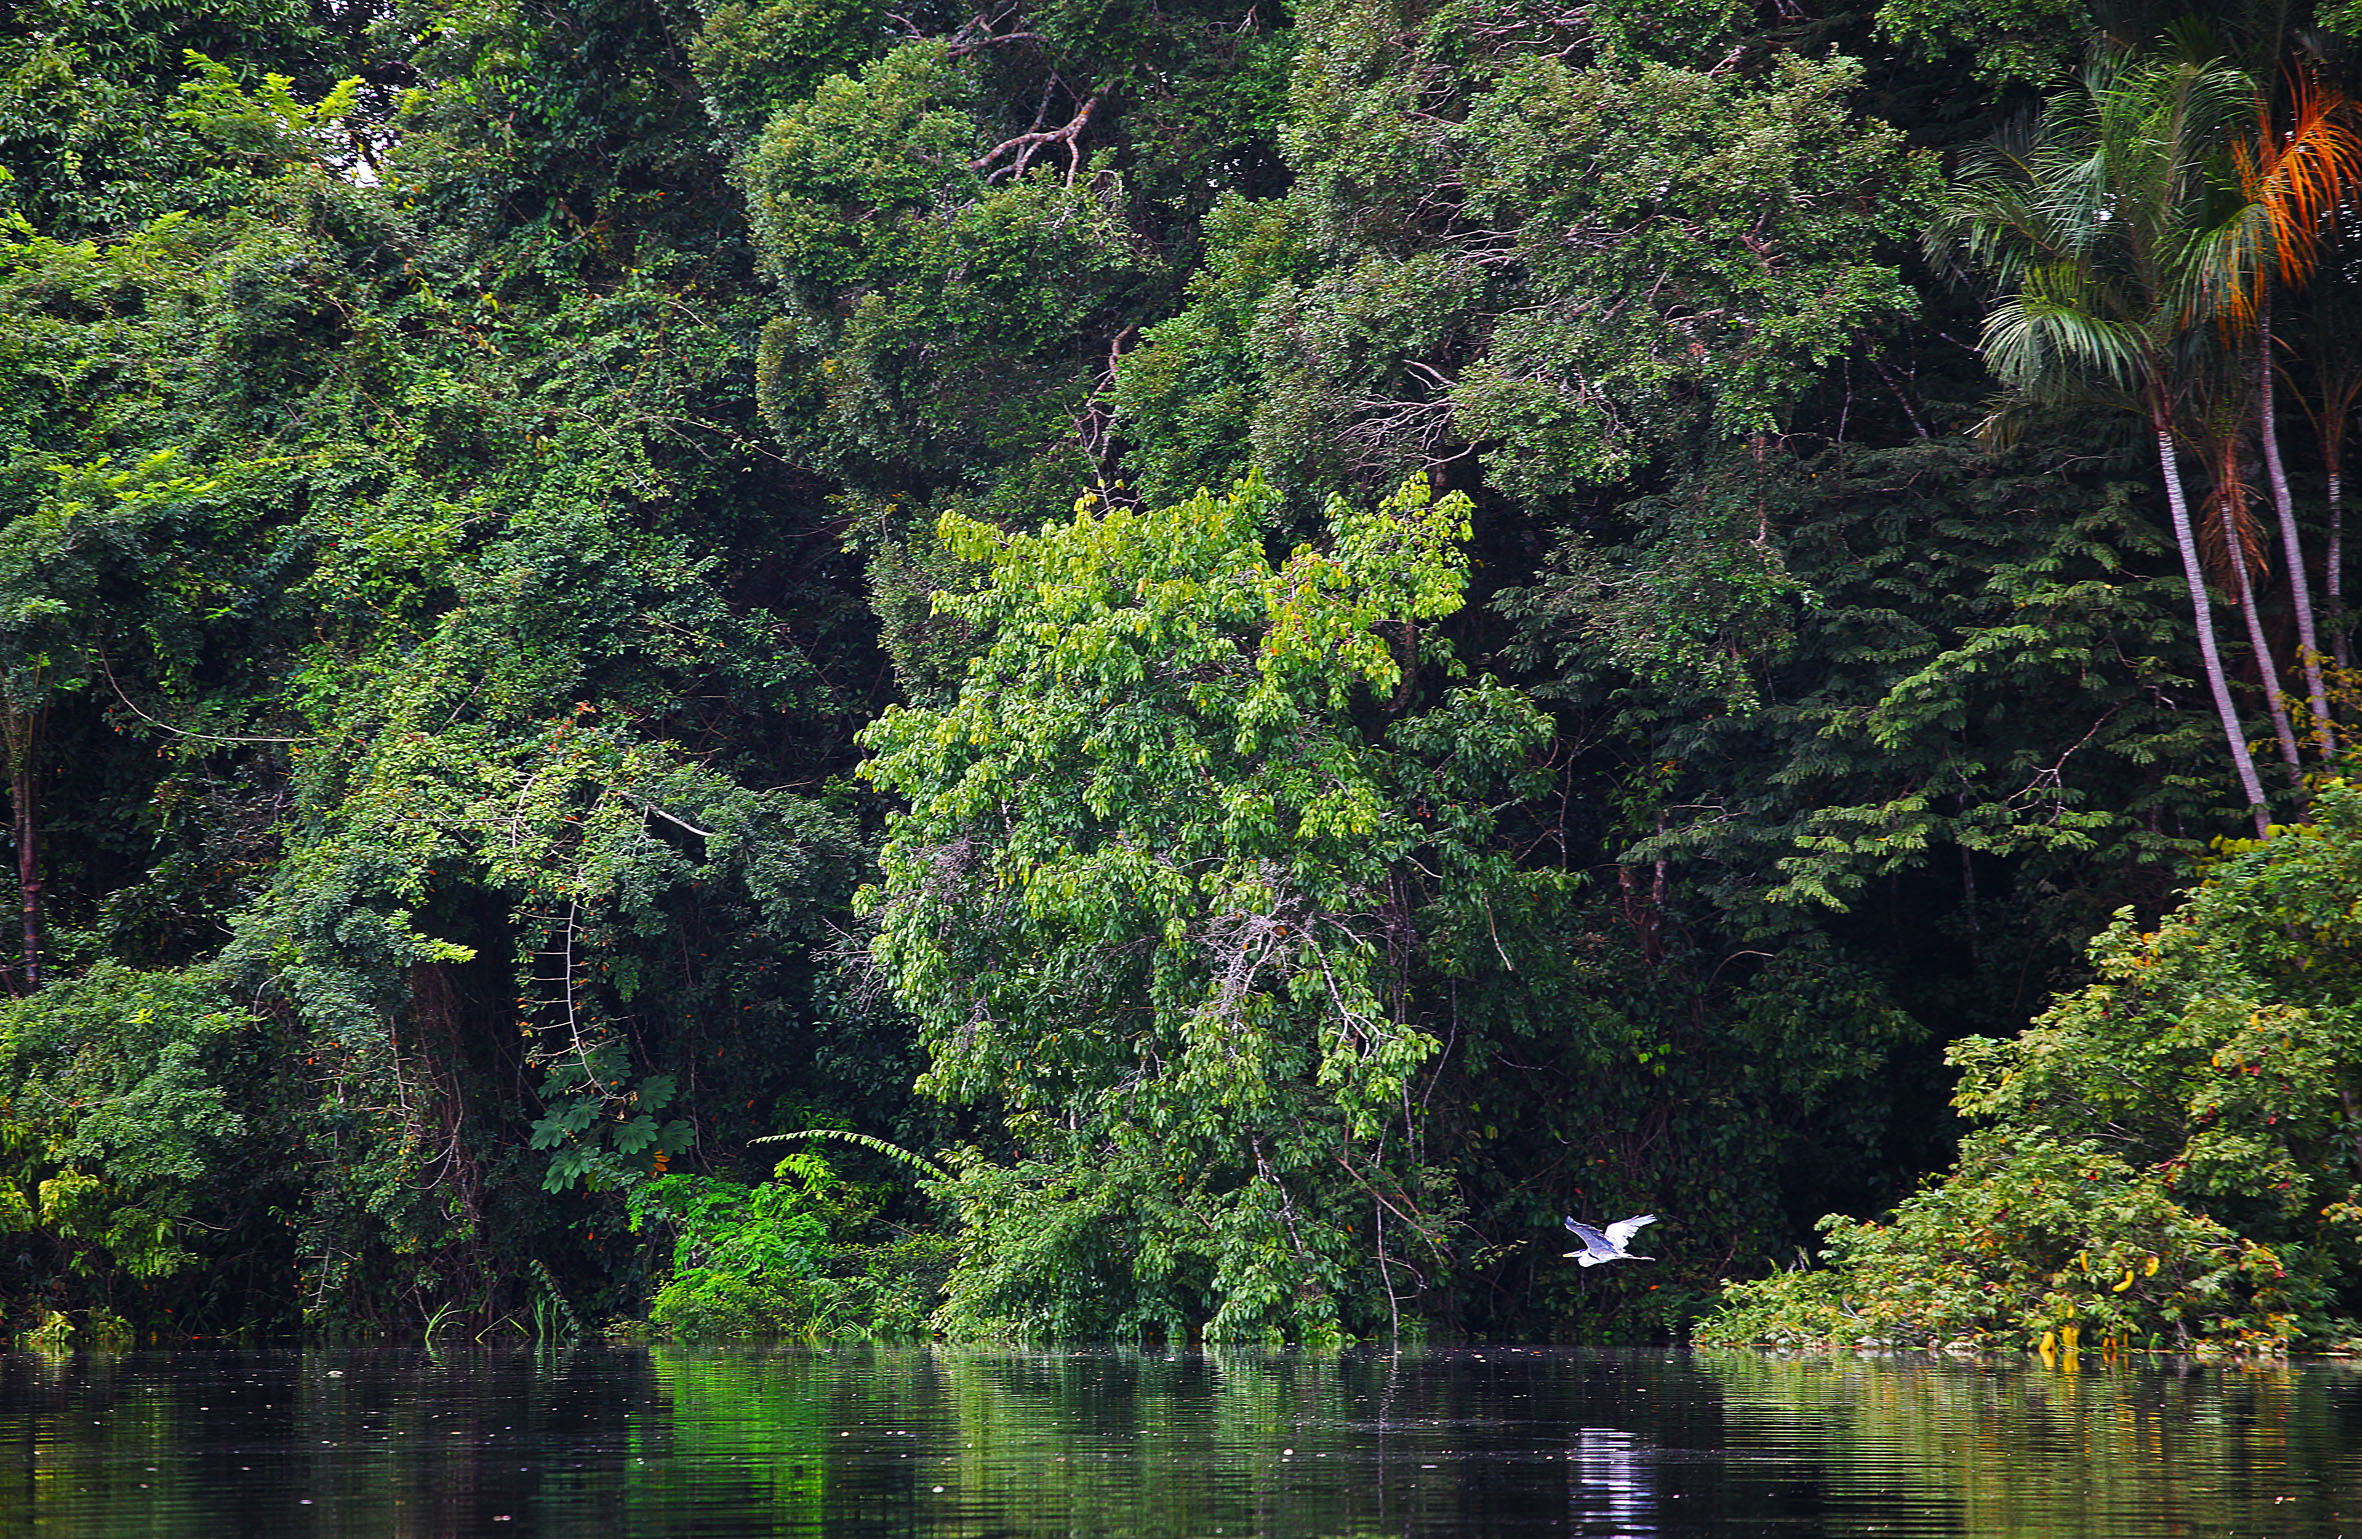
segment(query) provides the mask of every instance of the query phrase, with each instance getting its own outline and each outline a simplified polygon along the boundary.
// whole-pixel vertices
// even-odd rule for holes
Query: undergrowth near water
[[[2151,932],[2122,914],[2091,948],[2098,981],[2065,996],[2015,1039],[1965,1038],[1948,1055],[1962,1074],[1954,1105],[1985,1125],[1965,1140],[1955,1169],[1902,1202],[1884,1223],[1826,1217],[1826,1265],[1729,1285],[1725,1308],[1695,1331],[1701,1344],[2021,1346],[2053,1359],[2086,1351],[2157,1349],[2273,1354],[2352,1343],[2362,1287],[2362,1121],[2353,1087],[2362,1075],[2362,787],[2335,778],[2319,785],[2312,824],[2275,827],[2265,839],[2228,841],[2184,906]]]
[[[952,1241],[937,1235],[890,1231],[876,1222],[877,1193],[847,1181],[818,1153],[798,1149],[779,1161],[771,1180],[754,1185],[701,1175],[670,1175],[648,1182],[631,1199],[634,1228],[662,1224],[674,1234],[672,1275],[654,1295],[649,1321],[662,1334],[685,1340],[767,1337],[846,1339],[904,1337],[924,1334],[953,1261]]]

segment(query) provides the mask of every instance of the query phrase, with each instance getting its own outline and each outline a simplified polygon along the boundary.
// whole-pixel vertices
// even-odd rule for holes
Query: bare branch
[[[1081,164],[1080,137],[1103,99],[1103,92],[1094,91],[1069,121],[1059,128],[1046,130],[1038,129],[1014,136],[997,145],[971,164],[971,169],[986,173],[987,182],[1022,177],[1032,158],[1049,145],[1063,144],[1071,157],[1066,185],[1073,186]],[[1003,157],[1013,153],[1016,159],[1004,165],[995,165]]]

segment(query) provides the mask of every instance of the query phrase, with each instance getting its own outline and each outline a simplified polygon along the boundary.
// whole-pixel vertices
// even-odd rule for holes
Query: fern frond
[[[950,1181],[954,1179],[951,1173],[925,1157],[878,1137],[850,1130],[819,1128],[758,1137],[750,1141],[759,1144],[808,1139],[831,1139],[868,1148],[916,1168],[935,1180]]]

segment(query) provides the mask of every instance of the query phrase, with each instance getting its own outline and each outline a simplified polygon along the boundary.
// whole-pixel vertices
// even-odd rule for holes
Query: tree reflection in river
[[[2103,1536],[2234,1534],[2329,1539],[2345,1530],[2344,1493],[2362,1489],[2362,1375],[2340,1367],[2047,1370],[1901,1359],[1483,1348],[1321,1357],[1109,1350],[1018,1351],[916,1347],[601,1350],[432,1357],[413,1351],[147,1353],[50,1359],[0,1353],[0,1536],[401,1536],[829,1536],[833,1539],[1199,1539],[1554,1535],[1606,1539],[1868,1534]]]
[[[1917,1508],[1954,1510],[1961,1530],[1977,1535],[2118,1536],[2134,1533],[2339,1533],[2362,1509],[2362,1372],[2350,1365],[2202,1365],[2178,1359],[2060,1373],[2033,1364],[1961,1365],[1922,1358],[1715,1352],[1696,1359],[1720,1389],[1731,1456],[1753,1451],[1820,1466],[1828,1494],[1829,1534],[1859,1532],[1898,1497]],[[1858,1509],[1864,1522],[1841,1521]]]

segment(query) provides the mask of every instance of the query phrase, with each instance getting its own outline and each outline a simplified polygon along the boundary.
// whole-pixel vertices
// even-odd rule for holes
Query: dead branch
[[[988,182],[1021,177],[1029,166],[1032,158],[1050,145],[1064,145],[1071,160],[1065,184],[1072,187],[1082,162],[1080,137],[1103,99],[1103,92],[1094,91],[1067,123],[1056,129],[1038,129],[1014,136],[995,146],[971,164],[971,169],[985,173]],[[1005,156],[1014,154],[1015,159],[1006,164],[995,166]]]

